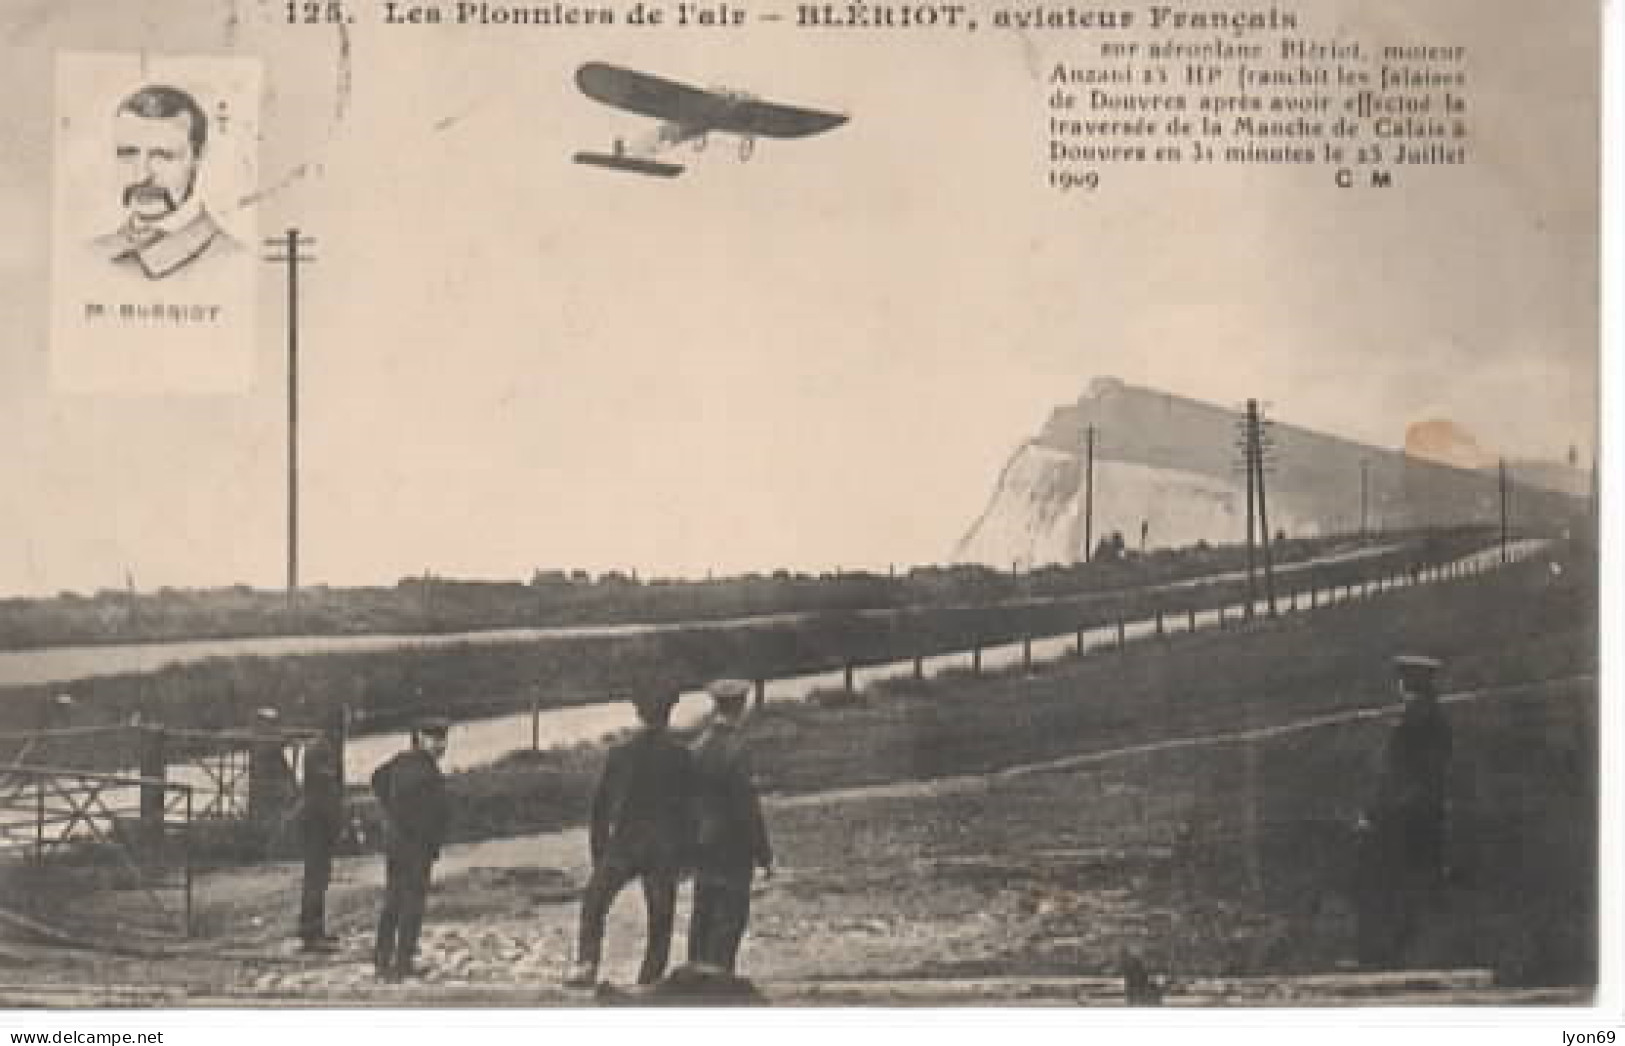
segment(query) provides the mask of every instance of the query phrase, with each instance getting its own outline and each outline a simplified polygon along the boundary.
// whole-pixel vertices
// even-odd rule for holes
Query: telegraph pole
[[[1092,535],[1093,480],[1096,427],[1092,424],[1086,427],[1085,474],[1084,531],[1084,542],[1085,562],[1091,562],[1093,548]]]
[[[300,235],[298,228],[289,228],[282,237],[270,238],[265,241],[266,261],[286,265],[287,281],[287,553],[286,594],[289,611],[295,609],[298,587],[298,400],[298,282],[299,264],[316,260],[302,253],[315,245],[313,238]]]
[[[1240,443],[1242,452],[1246,491],[1246,558],[1247,596],[1245,615],[1249,619],[1253,616],[1256,597],[1255,503],[1255,459],[1256,445],[1254,440],[1255,400],[1248,400],[1245,415],[1242,422]]]
[[[1360,463],[1360,515],[1359,534],[1362,539],[1368,536],[1369,464],[1369,459],[1362,459]]]
[[[1600,515],[1600,495],[1598,477],[1598,457],[1594,449],[1593,460],[1590,472],[1589,499],[1590,505],[1590,522],[1594,539],[1599,535]]]
[[[1508,481],[1505,457],[1498,460],[1499,513],[1500,521],[1500,556],[1503,566],[1508,560]]]
[[[1251,424],[1252,454],[1253,465],[1256,472],[1256,481],[1260,535],[1263,550],[1265,589],[1269,616],[1273,618],[1278,616],[1273,581],[1273,538],[1268,524],[1265,477],[1265,454],[1269,442],[1265,435],[1256,400],[1249,400],[1248,406]]]

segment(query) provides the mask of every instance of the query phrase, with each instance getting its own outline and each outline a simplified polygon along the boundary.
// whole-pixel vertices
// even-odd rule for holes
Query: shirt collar
[[[204,213],[200,198],[194,194],[190,196],[179,206],[156,221],[140,223],[141,228],[154,230],[165,235],[171,235],[187,226]]]
[[[150,278],[161,278],[175,271],[203,252],[222,229],[194,196],[177,209],[158,221],[138,226],[132,221],[127,223],[112,254],[114,261],[132,257]]]

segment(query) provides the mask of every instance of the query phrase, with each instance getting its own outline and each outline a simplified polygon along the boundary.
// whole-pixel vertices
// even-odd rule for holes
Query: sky
[[[0,86],[15,103],[0,115],[0,417],[0,488],[7,495],[0,595],[157,585],[281,584],[284,558],[283,306],[279,271],[261,266],[255,388],[244,394],[123,398],[64,394],[49,384],[53,54],[60,50],[258,55],[266,77],[252,218],[263,236],[295,224],[317,240],[302,299],[302,579],[308,583],[390,583],[407,574],[524,578],[535,568],[636,569],[643,577],[940,562],[981,510],[1008,455],[1100,374],[1225,404],[1257,396],[1284,420],[1395,448],[1412,422],[1450,417],[1496,454],[1553,458],[1594,446],[1596,378],[1596,31],[1588,3],[1548,3],[1538,19],[1510,0],[1382,4],[1312,0],[1294,6],[1318,34],[1469,46],[1475,164],[1412,173],[1399,191],[1339,191],[1304,171],[1110,170],[1101,192],[1061,196],[1044,187],[1043,76],[1056,59],[1084,59],[1090,36],[837,31],[486,28],[286,25],[267,0],[8,0],[0,9]],[[568,162],[572,152],[645,132],[645,123],[582,98],[571,77],[593,59],[850,114],[849,125],[807,142],[762,142],[748,164],[720,137],[674,181],[621,177]]]

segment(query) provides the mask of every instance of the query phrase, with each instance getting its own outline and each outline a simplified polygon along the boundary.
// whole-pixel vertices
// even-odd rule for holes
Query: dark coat
[[[694,767],[692,754],[664,729],[643,728],[626,742],[611,748],[591,804],[589,844],[594,865],[610,861],[638,870],[680,869],[686,861],[692,846],[693,827]]]
[[[1401,722],[1393,729],[1384,752],[1380,781],[1372,812],[1377,860],[1393,874],[1414,873],[1436,876],[1443,872],[1450,765],[1453,746],[1452,731],[1443,712],[1434,701],[1418,701],[1408,704]]]
[[[301,830],[307,843],[334,842],[342,834],[345,824],[345,807],[337,749],[325,739],[318,739],[306,747],[303,758],[303,785],[298,813]]]
[[[696,861],[701,870],[733,871],[773,865],[772,850],[756,787],[748,747],[736,727],[720,721],[712,723],[695,744],[694,752],[697,786]]]
[[[1385,748],[1376,808],[1378,813],[1405,810],[1419,812],[1442,811],[1448,795],[1448,776],[1453,744],[1452,731],[1444,714],[1435,701],[1416,701],[1407,705],[1401,721],[1392,732]]]
[[[423,750],[413,749],[397,754],[375,771],[371,781],[373,790],[388,818],[387,847],[392,855],[407,857],[437,857],[445,840],[449,817],[449,803],[444,775],[433,758]]]

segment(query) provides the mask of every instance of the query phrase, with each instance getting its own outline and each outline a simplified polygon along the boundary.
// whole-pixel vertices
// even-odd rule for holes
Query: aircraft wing
[[[686,127],[713,127],[726,104],[721,96],[666,79],[603,63],[589,63],[580,67],[576,75],[577,85],[586,96],[598,102],[644,116],[670,122]]]
[[[723,121],[716,124],[715,129],[725,132],[775,138],[798,138],[823,132],[844,124],[848,120],[845,115],[754,100],[744,100],[731,106]]]
[[[842,115],[730,96],[605,63],[587,63],[576,72],[577,85],[586,96],[601,103],[647,117],[662,120],[694,132],[720,131],[724,133],[781,138],[801,137],[828,130],[847,121]]]

